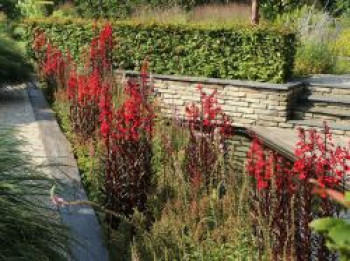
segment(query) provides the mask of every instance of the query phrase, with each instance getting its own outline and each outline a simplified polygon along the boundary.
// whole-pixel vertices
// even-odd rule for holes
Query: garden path
[[[47,104],[41,91],[32,84],[21,84],[23,85],[9,86],[0,88],[0,128],[12,128],[17,131],[17,135],[26,142],[23,148],[33,159],[33,163],[45,168],[46,172],[51,176],[55,177],[60,185],[58,192],[65,200],[73,201],[78,200],[87,200],[86,194],[82,186],[77,166],[71,150],[70,144],[60,130],[55,118],[54,114]],[[108,260],[108,253],[104,244],[100,226],[97,220],[94,210],[88,206],[72,206],[68,207],[56,207],[63,223],[70,227],[74,238],[76,239],[76,243],[72,243],[72,253],[76,260],[87,261],[103,261]]]

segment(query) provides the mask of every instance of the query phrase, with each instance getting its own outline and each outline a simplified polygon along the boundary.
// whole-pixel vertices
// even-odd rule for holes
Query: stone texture
[[[157,89],[158,95],[163,112],[170,116],[176,106],[180,115],[184,115],[184,110],[186,105],[194,102],[198,103],[200,100],[198,89],[199,84],[203,90],[210,94],[212,90],[217,90],[217,99],[224,112],[230,116],[235,125],[244,127],[258,125],[269,127],[292,128],[294,125],[287,122],[289,120],[300,120],[315,119],[332,121],[336,121],[343,124],[347,122],[350,116],[342,115],[350,110],[349,106],[343,109],[343,114],[335,116],[327,114],[322,114],[300,109],[300,101],[303,96],[308,93],[313,94],[314,102],[320,110],[339,109],[338,103],[344,103],[344,100],[349,100],[350,94],[350,77],[346,78],[324,76],[305,79],[301,82],[293,82],[285,84],[258,83],[258,82],[189,77],[158,75],[153,75],[153,81]],[[134,71],[129,75],[137,75]],[[341,132],[345,135],[348,133]]]

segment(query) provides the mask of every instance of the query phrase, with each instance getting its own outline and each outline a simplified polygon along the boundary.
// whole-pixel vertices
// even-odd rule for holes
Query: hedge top
[[[240,79],[256,81],[280,83],[290,80],[294,64],[295,49],[296,41],[294,32],[286,28],[260,26],[238,25],[178,24],[171,24],[150,22],[146,24],[132,21],[116,21],[98,20],[45,18],[25,20],[23,24],[27,29],[26,39],[31,43],[35,30],[43,30],[52,42],[63,50],[69,49],[74,58],[78,57],[97,32],[104,24],[110,23],[113,28],[113,33],[117,40],[118,44],[112,54],[115,68],[127,70],[138,70],[144,58],[148,57],[150,64],[151,73],[228,79]]]
[[[95,20],[91,19],[75,18],[70,17],[66,18],[47,17],[45,18],[30,18],[23,20],[23,24],[55,24],[68,25],[73,24],[81,26],[90,26],[92,27],[101,28],[107,23],[117,27],[130,27],[144,29],[149,29],[160,28],[172,30],[184,30],[182,31],[191,30],[214,31],[227,31],[231,32],[234,31],[247,30],[251,32],[258,32],[260,31],[277,33],[283,35],[295,35],[295,32],[292,28],[268,24],[253,25],[249,24],[229,23],[214,23],[210,24],[206,23],[165,23],[153,21],[145,22],[134,21],[130,20],[113,20],[101,19]]]

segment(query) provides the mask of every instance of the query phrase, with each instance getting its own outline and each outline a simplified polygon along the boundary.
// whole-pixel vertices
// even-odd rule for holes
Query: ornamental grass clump
[[[68,244],[70,239],[67,228],[62,225],[57,212],[53,211],[49,206],[48,197],[50,188],[54,182],[41,173],[40,168],[34,167],[28,155],[22,152],[23,143],[14,137],[16,133],[12,129],[2,129],[0,131],[0,240],[0,260],[67,260],[71,258]]]

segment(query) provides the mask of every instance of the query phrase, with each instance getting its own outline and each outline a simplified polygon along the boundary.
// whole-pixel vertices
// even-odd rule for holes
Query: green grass
[[[29,157],[24,154],[19,148],[23,144],[15,139],[13,130],[9,129],[0,129],[0,240],[0,260],[69,260],[68,244],[69,240],[68,231],[61,223],[56,212],[48,207],[49,190],[53,182],[47,178],[41,173],[40,168],[33,168]]]
[[[350,72],[350,60],[349,60],[345,58],[338,58],[336,62],[335,66],[332,73],[340,75],[343,74],[349,74]]]

